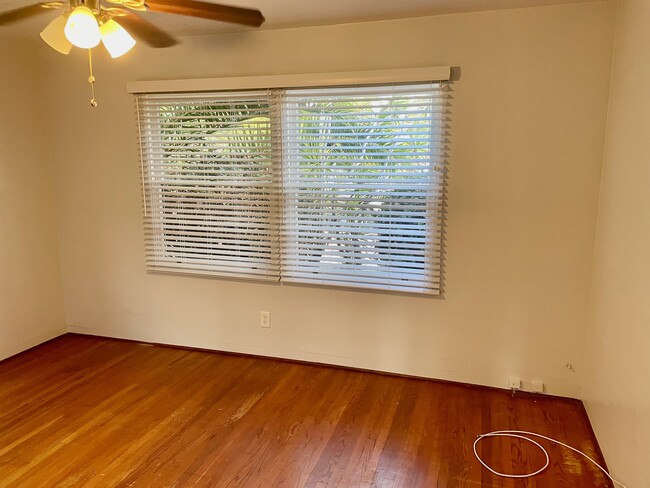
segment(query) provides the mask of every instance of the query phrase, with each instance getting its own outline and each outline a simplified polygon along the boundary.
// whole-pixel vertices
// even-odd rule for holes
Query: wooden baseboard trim
[[[34,349],[49,343],[56,340],[69,334],[68,332],[62,332],[60,334],[43,341],[19,352],[0,360],[0,365],[7,361],[8,361],[21,356],[33,350]]]
[[[78,336],[88,336],[111,340],[143,344],[160,347],[202,352],[254,358],[283,362],[317,366],[373,374],[414,379],[442,384],[446,384],[487,391],[497,391],[503,393],[511,393],[508,389],[476,384],[399,373],[374,370],[356,367],[331,364],[312,361],[293,359],[249,353],[244,353],[170,344],[142,341],[138,340],[103,336],[95,333],[68,332],[63,335]],[[543,394],[521,391],[517,391],[514,395],[543,400],[552,400],[557,399],[566,400],[579,403],[584,410],[584,406],[581,400],[574,398],[548,394]]]

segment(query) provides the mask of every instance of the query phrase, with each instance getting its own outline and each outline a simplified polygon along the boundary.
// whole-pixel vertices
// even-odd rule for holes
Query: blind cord
[[[585,453],[575,448],[557,440],[543,435],[525,431],[513,430],[500,430],[478,435],[473,445],[473,450],[476,457],[481,464],[492,473],[498,476],[508,478],[528,478],[539,474],[545,470],[550,464],[550,458],[546,449],[536,441],[530,438],[531,436],[543,439],[559,445],[575,452],[586,458],[598,468],[615,484],[622,488],[626,488],[626,486],[612,477],[606,469]],[[523,474],[510,474],[498,472],[485,463],[479,455],[477,451],[477,446],[480,441],[489,437],[509,437],[522,439],[532,443],[540,448],[544,454],[546,459],[545,465],[533,473]]]

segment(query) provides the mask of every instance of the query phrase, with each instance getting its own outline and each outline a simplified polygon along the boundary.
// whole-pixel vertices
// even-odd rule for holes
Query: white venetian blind
[[[155,271],[169,271],[274,280],[279,280],[278,224],[279,218],[277,159],[272,134],[272,114],[269,91],[143,94],[137,96],[142,155],[146,218],[145,222],[147,267]]]
[[[440,227],[443,167],[444,117],[445,106],[444,83],[429,84],[341,88],[287,90],[283,97],[283,175],[284,221],[281,231],[282,251],[281,265],[283,281],[358,287],[435,294],[440,292]]]

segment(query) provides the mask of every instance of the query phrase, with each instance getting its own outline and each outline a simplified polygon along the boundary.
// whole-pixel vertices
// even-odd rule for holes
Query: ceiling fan
[[[201,18],[254,27],[259,27],[265,20],[260,10],[211,3],[194,0],[65,0],[63,1],[47,1],[18,8],[0,13],[0,26],[7,25],[55,9],[63,9],[63,14],[49,23],[41,33],[41,37],[50,47],[63,54],[69,54],[73,46],[89,50],[90,76],[89,81],[93,87],[93,83],[91,50],[102,42],[113,59],[121,56],[133,48],[136,42],[134,37],[155,48],[165,48],[177,44],[177,40],[138,14],[149,12],[156,12]],[[92,106],[97,106],[93,93]]]
[[[0,13],[0,26],[7,25],[46,12],[50,9],[64,9],[63,15],[51,22],[45,29],[41,35],[50,46],[67,55],[73,45],[83,48],[95,47],[102,39],[112,56],[124,54],[118,46],[124,49],[126,38],[125,34],[131,37],[113,18],[119,18],[120,23],[127,27],[135,37],[152,47],[159,48],[169,47],[177,43],[175,39],[134,12],[156,12],[201,18],[254,27],[259,27],[265,20],[261,12],[255,9],[236,7],[193,0],[71,0],[43,2]]]

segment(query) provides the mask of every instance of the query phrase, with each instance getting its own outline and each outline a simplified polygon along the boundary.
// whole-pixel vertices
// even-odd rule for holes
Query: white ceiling
[[[222,0],[224,4],[256,8],[262,11],[266,19],[263,29],[271,29],[388,19],[413,17],[451,13],[583,2],[591,0]],[[201,35],[222,32],[230,32],[249,29],[233,25],[178,16],[147,13],[146,18],[175,36]],[[13,25],[0,28],[0,37],[11,37],[25,39],[38,39],[38,34],[56,14],[48,12],[40,16]],[[0,0],[0,10],[5,10],[35,3],[40,0]],[[205,0],[214,3],[219,3],[213,0]]]

